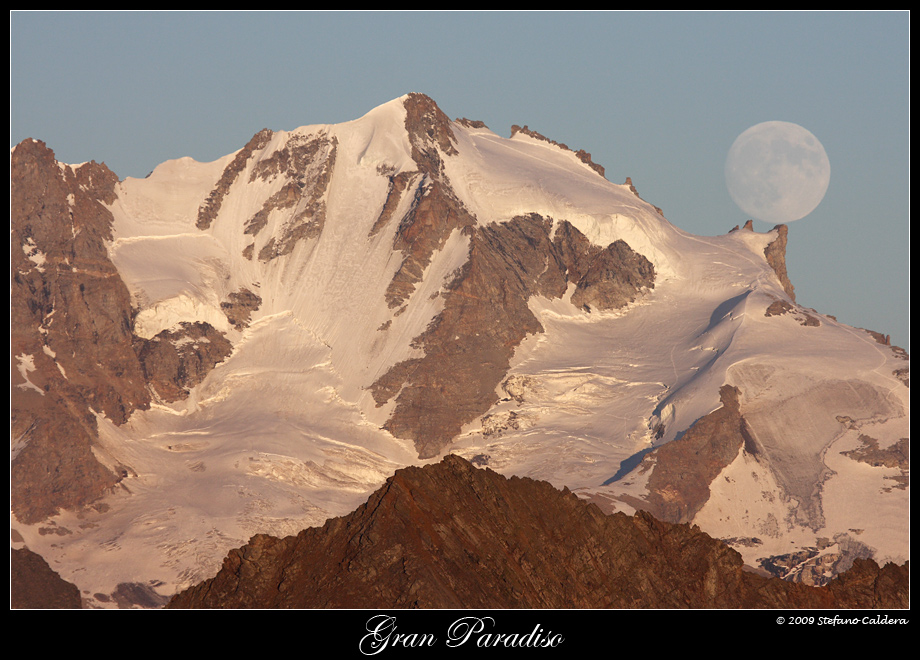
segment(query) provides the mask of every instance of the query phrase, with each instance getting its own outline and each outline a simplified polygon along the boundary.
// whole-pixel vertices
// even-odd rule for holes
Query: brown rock
[[[452,155],[457,153],[454,143],[456,139],[449,119],[431,98],[423,94],[414,93],[407,95],[404,104],[407,114],[405,124],[412,150],[412,158],[419,166],[421,171],[436,179],[441,176],[441,154]]]
[[[487,469],[478,469],[454,455],[435,465],[400,470],[353,513],[282,539],[257,534],[246,546],[230,552],[217,576],[174,596],[170,608],[622,608],[905,607],[908,597],[908,568],[889,565],[881,570],[873,561],[858,562],[851,573],[825,587],[809,587],[747,572],[738,553],[694,527],[664,523],[645,513],[604,515],[596,506],[543,482],[514,477],[507,479]]]
[[[867,329],[862,329],[866,332],[878,343],[885,346],[890,346],[890,335],[886,335],[882,333],[873,330]]]
[[[136,338],[138,356],[143,366],[145,377],[151,387],[162,400],[170,402],[187,398],[190,389],[201,383],[211,370],[230,355],[232,348],[230,341],[208,323],[200,322],[190,323],[184,322],[175,327],[164,330],[151,339]]]
[[[460,125],[471,128],[488,128],[484,122],[480,120],[472,120],[465,118],[459,118],[455,121]]]
[[[115,424],[124,424],[135,410],[149,408],[148,372],[164,397],[178,397],[229,351],[227,341],[213,330],[191,329],[184,338],[199,349],[177,348],[178,335],[145,340],[134,337],[130,293],[108,256],[106,241],[111,241],[113,218],[107,207],[115,200],[116,176],[103,165],[92,162],[74,167],[58,164],[52,151],[39,141],[26,140],[11,151],[11,437],[10,496],[12,513],[24,523],[35,523],[63,509],[77,510],[99,499],[129,473],[126,467],[105,468],[92,451],[99,434],[94,413],[103,414]]]
[[[419,176],[419,172],[408,171],[395,174],[382,173],[388,177],[388,188],[386,200],[380,214],[369,232],[369,237],[373,237],[385,226],[389,223],[405,192]],[[412,206],[411,214],[417,206],[420,199],[425,189],[421,186],[415,186],[415,200]]]
[[[777,299],[766,308],[765,315],[766,317],[782,315],[793,311],[793,307],[788,301]]]
[[[325,197],[336,159],[337,141],[335,137],[330,139],[324,132],[316,135],[301,136],[295,135],[280,149],[259,161],[252,169],[249,181],[272,179],[281,176],[288,181],[280,190],[264,202],[262,207],[245,225],[244,233],[255,236],[265,227],[270,214],[277,211],[288,211],[281,224],[280,232],[273,236],[259,252],[259,260],[267,261],[290,253],[299,241],[319,236],[324,226],[326,210]]]
[[[54,571],[42,557],[26,548],[19,549],[11,548],[10,555],[10,609],[79,609],[83,606],[79,590],[75,585],[64,580]]]
[[[430,183],[422,193],[421,181],[418,190],[421,194],[416,203],[401,221],[394,239],[394,249],[403,253],[404,257],[385,294],[389,307],[395,309],[404,304],[420,281],[435,252],[443,248],[452,231],[475,225],[476,220],[445,186],[436,181]]]
[[[643,256],[635,252],[621,239],[609,245],[594,258],[583,277],[579,280],[571,300],[572,304],[588,311],[592,309],[603,310],[619,309],[634,301],[643,289],[654,288],[655,271],[653,265]]]
[[[397,364],[370,387],[379,406],[398,393],[395,410],[384,427],[397,437],[414,440],[421,457],[435,457],[461,430],[462,425],[484,414],[496,401],[495,390],[507,372],[514,350],[527,335],[544,330],[527,305],[528,298],[538,294],[557,299],[565,294],[569,280],[578,277],[576,292],[581,307],[604,309],[619,307],[636,297],[642,285],[653,286],[652,265],[620,240],[605,249],[593,245],[568,222],[561,222],[554,238],[550,238],[553,221],[532,213],[506,222],[466,228],[470,236],[470,258],[444,293],[445,309],[412,344],[425,352],[425,356]],[[404,300],[400,296],[389,301],[392,308]]]
[[[627,176],[624,185],[628,185],[630,190],[637,198],[642,199],[639,195],[637,190],[632,181],[631,177]],[[656,206],[652,205],[656,212],[663,217],[664,215],[663,210]],[[732,231],[736,230],[737,226],[732,230]]]
[[[633,502],[663,520],[676,523],[689,522],[709,499],[710,493],[709,486],[719,473],[735,459],[742,447],[755,454],[757,450],[741,415],[739,402],[740,390],[725,384],[720,390],[722,407],[696,421],[682,436],[657,448],[644,458],[643,462],[654,467],[648,481],[649,494],[646,503]]]
[[[795,319],[802,325],[808,327],[818,327],[822,324],[817,317],[808,313],[801,308],[786,301],[777,298],[765,309],[765,317],[778,316],[790,313],[796,314]]]
[[[784,290],[791,300],[795,302],[794,288],[788,276],[786,266],[785,257],[787,242],[788,226],[781,224],[775,226],[773,231],[777,232],[777,237],[764,249],[764,254],[768,263],[773,269],[777,276]],[[745,229],[749,226],[745,224]]]
[[[860,434],[858,439],[861,444],[860,448],[840,453],[852,459],[876,467],[898,468],[906,473],[909,469],[909,438],[903,438],[886,448],[880,448],[878,440],[864,434]]]
[[[251,314],[261,306],[262,302],[262,298],[248,289],[249,288],[242,287],[238,291],[232,292],[229,296],[229,300],[221,303],[221,310],[226,316],[228,320],[237,330],[241,330],[249,325]]]
[[[459,433],[462,424],[482,415],[496,401],[495,390],[507,371],[514,348],[528,333],[541,331],[542,327],[525,304],[539,277],[550,278],[555,270],[556,297],[564,293],[564,272],[553,258],[546,221],[536,215],[471,230],[470,258],[446,292],[444,310],[413,343],[426,352],[423,358],[399,364],[374,385],[378,404],[388,399],[383,393],[399,392],[394,412],[385,427],[397,437],[412,439],[422,456],[435,456]]]
[[[77,510],[99,498],[118,483],[123,474],[116,474],[103,467],[93,453],[92,447],[98,437],[96,420],[86,405],[75,398],[53,395],[50,391],[43,396],[32,390],[18,390],[14,383],[11,400],[11,423],[12,457],[10,467],[10,500],[11,510],[18,520],[27,524],[37,523],[55,514],[61,509]]]
[[[401,220],[394,239],[394,250],[401,251],[404,257],[385,294],[390,308],[400,308],[415,289],[434,253],[442,248],[453,231],[476,225],[476,219],[464,206],[452,191],[446,176],[442,172],[442,155],[449,156],[457,153],[453,143],[455,139],[450,121],[433,100],[423,94],[409,94],[404,102],[406,110],[406,128],[412,149],[412,156],[422,176],[418,178],[415,201],[409,211]],[[370,233],[376,233],[390,218],[381,217],[376,222]],[[391,193],[396,185],[391,179]]]
[[[264,148],[274,133],[266,128],[255,134],[226,167],[216,186],[211,192],[207,200],[199,207],[197,227],[202,230],[208,229],[216,217],[222,205],[224,198],[254,152]]]
[[[63,507],[76,508],[98,498],[121,478],[101,466],[90,449],[98,434],[91,410],[105,415],[116,424],[124,423],[134,410],[146,408],[150,402],[142,370],[133,348],[133,314],[128,291],[108,257],[105,241],[111,240],[112,217],[106,205],[113,201],[117,177],[103,165],[92,162],[76,167],[58,165],[51,150],[39,141],[25,140],[11,152],[11,356],[14,375],[11,393],[11,425],[15,450],[11,465],[11,502],[14,514],[24,522],[35,522]],[[30,368],[27,383],[19,373]]]

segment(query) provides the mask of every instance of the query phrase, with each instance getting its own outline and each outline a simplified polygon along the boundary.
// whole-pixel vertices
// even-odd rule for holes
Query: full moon
[[[747,129],[733,143],[726,158],[725,173],[729,194],[740,209],[754,218],[771,223],[784,223],[800,219],[812,212],[822,200],[828,187],[830,176],[830,164],[824,148],[813,134],[797,124],[779,121],[767,121]]]

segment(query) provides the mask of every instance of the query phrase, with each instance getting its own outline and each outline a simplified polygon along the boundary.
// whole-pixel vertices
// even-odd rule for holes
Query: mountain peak
[[[441,164],[438,152],[448,155],[455,155],[457,151],[454,145],[456,139],[451,128],[451,121],[432,99],[424,94],[412,93],[405,97],[404,105],[406,110],[406,126],[413,149],[413,157],[423,171],[430,175],[440,174]]]

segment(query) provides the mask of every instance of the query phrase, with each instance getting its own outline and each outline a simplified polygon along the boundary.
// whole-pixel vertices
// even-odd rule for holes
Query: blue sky
[[[512,124],[525,125],[573,148],[588,150],[614,183],[631,176],[642,198],[662,208],[668,220],[699,236],[722,234],[747,220],[728,195],[724,178],[725,157],[734,139],[749,126],[768,120],[792,121],[810,130],[824,145],[831,163],[831,182],[823,202],[808,216],[790,224],[787,264],[799,303],[847,323],[892,335],[892,342],[909,350],[909,12],[36,12],[10,12],[10,145],[29,137],[44,140],[62,162],[103,161],[121,177],[143,177],[164,160],[185,156],[208,162],[240,148],[260,129],[289,130],[304,124],[347,122],[406,92],[426,92],[449,116],[483,120],[495,133],[508,136]],[[755,220],[758,232],[772,227]]]

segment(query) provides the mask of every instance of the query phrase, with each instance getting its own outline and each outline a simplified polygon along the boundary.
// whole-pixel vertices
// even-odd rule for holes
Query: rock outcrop
[[[291,137],[283,147],[255,164],[250,175],[250,181],[269,180],[280,177],[285,181],[281,189],[269,197],[258,211],[245,223],[244,234],[257,237],[266,226],[271,215],[277,212],[281,213],[277,228],[260,249],[258,255],[259,261],[268,261],[290,253],[300,241],[316,237],[321,233],[325,223],[326,208],[325,197],[334,166],[337,152],[337,140],[322,133],[316,135]],[[256,243],[246,247],[246,257],[251,258]]]
[[[10,609],[81,609],[82,601],[78,587],[62,579],[48,564],[42,557],[26,548],[10,548]]]
[[[217,576],[174,596],[170,608],[844,608],[907,607],[909,567],[863,561],[825,587],[812,587],[764,577],[745,570],[739,553],[693,527],[662,522],[645,513],[605,515],[594,505],[540,481],[514,477],[509,479],[450,455],[437,464],[400,470],[353,513],[283,539],[258,534],[245,546],[230,552]]]
[[[393,249],[402,253],[403,259],[386,292],[387,303],[392,310],[401,307],[415,289],[435,253],[445,245],[452,232],[475,226],[476,219],[455,195],[443,170],[442,158],[456,153],[450,120],[430,98],[421,94],[409,94],[405,100],[406,118],[405,123],[413,160],[418,168],[418,173],[407,172],[398,177],[390,177],[388,200],[395,194],[400,195],[411,179],[415,186],[414,201],[410,209],[400,221],[394,239]],[[392,212],[386,205],[371,231],[372,235],[388,221]]]
[[[102,414],[116,424],[124,423],[134,410],[148,407],[150,399],[141,366],[133,347],[133,314],[129,293],[107,253],[105,241],[110,240],[113,218],[106,205],[113,201],[117,178],[105,165],[92,162],[75,167],[59,165],[52,151],[39,141],[25,140],[11,151],[11,359],[12,373],[11,404],[11,510],[24,522],[36,522],[62,508],[76,508],[95,500],[117,483],[121,476],[102,466],[91,450],[97,434],[95,414]]]
[[[532,130],[526,125],[522,127],[514,124],[511,128],[511,137],[518,133],[532,137],[532,138],[547,142],[559,147],[564,150],[573,152],[576,157],[596,172],[602,177],[605,177],[605,167],[593,162],[591,154],[582,149],[575,151],[571,149],[565,144],[550,139],[536,131]]]
[[[112,240],[113,217],[108,207],[115,199],[116,176],[105,165],[92,162],[74,166],[60,164],[42,141],[26,140],[11,150],[11,511],[23,523],[36,523],[64,509],[76,510],[97,501],[128,473],[121,465],[104,465],[97,454],[98,414],[121,426],[134,411],[149,408],[152,391],[166,400],[181,398],[218,362],[229,354],[229,341],[206,323],[167,330],[149,341],[134,335],[134,312],[129,291],[109,256],[106,242]]]
[[[262,298],[248,289],[249,288],[242,287],[238,291],[232,292],[229,296],[229,300],[221,303],[221,309],[229,321],[238,331],[248,327],[252,313],[259,309],[262,303]]]
[[[757,449],[740,411],[740,390],[726,384],[720,391],[722,406],[699,420],[679,438],[659,447],[644,457],[640,470],[652,469],[648,482],[649,494],[645,503],[635,503],[662,520],[675,523],[688,523],[710,498],[710,485],[720,472],[734,460],[743,447],[750,453],[756,455]]]
[[[422,458],[434,457],[458,435],[462,425],[484,414],[497,401],[496,388],[508,372],[513,351],[527,335],[544,331],[526,303],[533,294],[559,299],[566,293],[569,282],[577,284],[571,301],[587,311],[617,309],[634,300],[644,288],[654,287],[654,267],[620,239],[605,248],[593,245],[571,224],[562,220],[553,235],[554,220],[531,213],[505,222],[466,228],[470,241],[469,259],[443,293],[444,309],[423,334],[414,340],[414,346],[423,350],[425,355],[398,363],[372,385],[371,390],[378,405],[383,405],[396,395],[396,407],[385,427],[397,437],[413,440]]]
[[[645,288],[653,288],[655,275],[653,265],[644,257],[633,251],[624,240],[617,240],[598,252],[591,262],[585,273],[578,281],[571,300],[574,305],[588,311],[592,309],[609,310],[620,308],[635,300],[641,290]]]
[[[253,154],[267,145],[273,134],[268,128],[262,130],[251,138],[249,142],[239,151],[225,168],[218,182],[198,211],[197,227],[202,230],[208,229],[216,217],[231,186],[236,180]]]
[[[791,300],[795,303],[795,297],[794,288],[788,276],[785,258],[787,244],[788,228],[784,223],[773,227],[778,236],[764,249],[764,254],[768,263],[774,270],[784,290]]]
[[[190,323],[182,322],[178,326],[162,331],[150,339],[136,338],[137,353],[143,367],[145,377],[153,391],[164,401],[171,402],[187,398],[190,389],[202,382],[208,373],[231,353],[232,344],[224,335],[207,323],[201,322]]]

